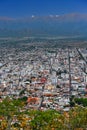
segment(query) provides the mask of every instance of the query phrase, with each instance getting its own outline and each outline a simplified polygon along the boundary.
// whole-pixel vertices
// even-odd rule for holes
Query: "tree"
[[[3,100],[4,101],[0,103],[0,114],[3,118],[4,117],[5,120],[7,120],[7,123],[6,130],[10,130],[11,126],[11,123],[15,115],[16,115],[16,116],[20,114],[20,109],[22,109],[24,105],[25,104],[21,101],[17,99],[13,100],[12,100],[8,97],[7,97]]]
[[[70,121],[71,130],[73,130],[75,128],[85,128],[83,129],[87,128],[87,109],[80,106],[78,106],[74,107],[73,109],[71,109],[69,113]]]

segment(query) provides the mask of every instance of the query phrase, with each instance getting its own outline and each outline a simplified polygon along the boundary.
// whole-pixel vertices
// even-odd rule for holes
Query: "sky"
[[[47,15],[59,15],[63,14],[76,13],[87,13],[87,0],[0,0],[0,17],[10,17],[17,18],[26,17],[34,15],[40,16]]]

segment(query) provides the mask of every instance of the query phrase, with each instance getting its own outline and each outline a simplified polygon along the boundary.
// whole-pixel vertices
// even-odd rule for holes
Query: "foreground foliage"
[[[4,101],[0,103],[0,130],[86,130],[87,126],[87,109],[83,107],[79,106],[76,106],[73,108],[68,112],[60,112],[53,110],[42,111],[34,110],[25,109],[26,103],[26,101],[24,100],[16,99],[14,100],[12,99],[7,98],[3,100]]]

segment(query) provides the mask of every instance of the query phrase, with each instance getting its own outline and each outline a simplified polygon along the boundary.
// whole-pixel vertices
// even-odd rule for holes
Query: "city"
[[[33,43],[32,45],[28,43],[24,45],[18,44],[15,49],[13,45],[10,49],[8,44],[8,46],[1,46],[0,50],[1,54],[0,59],[0,102],[1,102],[8,96],[15,99],[26,97],[27,99],[27,103],[25,107],[27,109],[46,110],[51,109],[58,110],[69,111],[70,107],[70,97],[79,98],[86,98],[87,96],[87,52],[86,48],[76,48],[68,47],[63,48],[55,47],[53,49],[50,44],[50,48],[45,48],[44,45],[37,43],[39,44],[33,47],[32,47]],[[33,48],[31,50],[27,49],[26,51],[26,48]]]
[[[0,130],[87,130],[87,1],[85,0],[0,0]]]

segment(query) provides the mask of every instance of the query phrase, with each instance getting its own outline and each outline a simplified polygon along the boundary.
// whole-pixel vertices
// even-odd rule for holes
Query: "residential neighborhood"
[[[58,110],[69,111],[70,107],[70,97],[74,96],[75,98],[87,97],[87,49],[85,48],[56,48],[52,49],[52,47],[48,48],[45,49],[44,46],[40,45],[37,48],[37,46],[32,49],[33,50],[27,50],[26,52],[26,46],[22,48],[23,47],[19,48],[18,45],[16,48],[12,47],[8,49],[8,47],[6,46],[0,48],[0,98],[0,102],[1,102],[8,96],[11,98],[17,99],[20,98],[25,97],[27,98],[27,102],[25,108],[28,109],[34,109],[39,110],[39,109],[43,111],[51,109]]]

